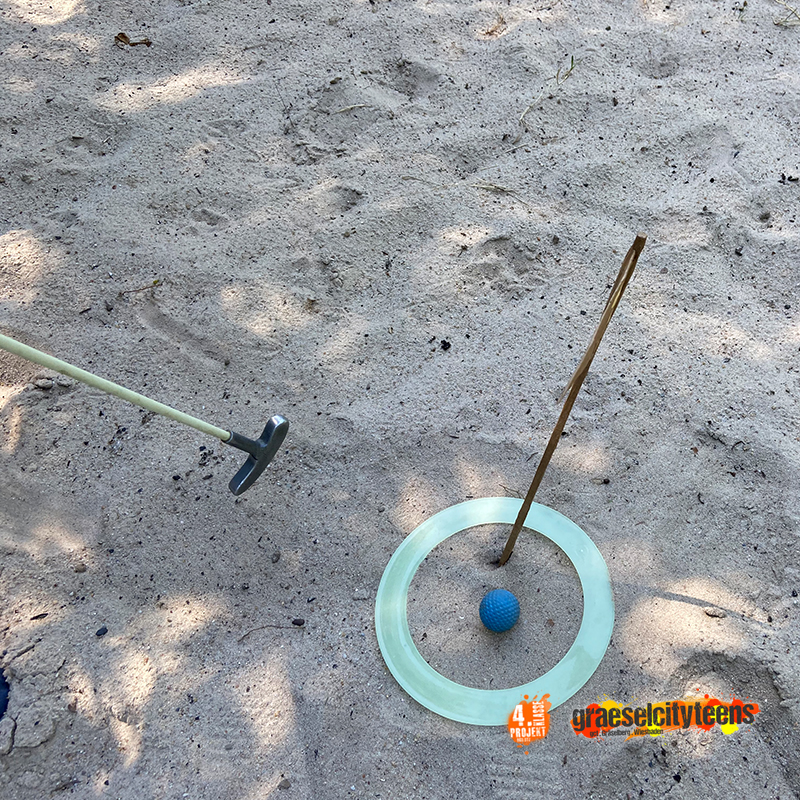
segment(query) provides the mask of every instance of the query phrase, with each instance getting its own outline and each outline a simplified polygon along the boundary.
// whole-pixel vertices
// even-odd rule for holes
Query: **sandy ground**
[[[255,436],[274,412],[293,425],[286,444],[260,481],[238,500],[226,491],[240,454],[210,438],[3,354],[0,358],[0,664],[12,689],[0,726],[0,793],[3,798],[423,798],[800,796],[798,622],[800,505],[799,358],[800,27],[777,25],[790,11],[771,0],[419,2],[175,1],[4,0],[0,5],[0,331],[226,428]],[[618,614],[608,654],[584,689],[552,714],[550,735],[524,755],[502,727],[473,727],[438,717],[408,697],[384,666],[373,626],[375,592],[387,562],[404,537],[430,515],[466,498],[524,494],[559,411],[557,400],[596,324],[622,256],[640,229],[650,236],[637,273],[612,324],[537,498],[583,526],[608,561]],[[422,654],[447,677],[482,688],[520,685],[557,663],[576,635],[582,606],[578,577],[558,549],[530,533],[502,572],[492,565],[504,542],[504,529],[475,529],[432,553],[411,585],[408,618]],[[606,695],[624,703],[669,700],[699,691],[752,697],[762,708],[754,724],[727,737],[718,730],[597,743],[574,735],[570,712]],[[476,607],[487,586],[514,588],[523,604],[522,621],[500,642],[481,628]],[[114,43],[119,32],[152,46]]]

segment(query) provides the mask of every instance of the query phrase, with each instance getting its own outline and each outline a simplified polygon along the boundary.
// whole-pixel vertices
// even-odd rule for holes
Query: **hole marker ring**
[[[524,694],[531,696],[549,693],[553,709],[568,700],[589,680],[604,656],[613,630],[614,606],[607,566],[599,550],[583,530],[559,512],[534,502],[523,525],[541,533],[560,547],[570,559],[579,576],[584,597],[582,621],[576,638],[566,655],[550,670],[530,683],[502,690],[482,690],[455,683],[435,671],[423,658],[413,642],[407,621],[407,600],[409,587],[421,563],[436,546],[455,534],[474,526],[499,523],[513,524],[523,500],[512,498],[482,498],[464,502],[443,510],[418,526],[398,547],[385,569],[376,597],[375,622],[378,642],[387,667],[405,691],[426,708],[447,718],[473,725],[506,725],[511,712]]]

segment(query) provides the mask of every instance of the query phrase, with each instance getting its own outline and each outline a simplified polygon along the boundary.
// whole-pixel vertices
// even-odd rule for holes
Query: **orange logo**
[[[524,747],[536,740],[545,738],[549,730],[550,718],[549,711],[551,707],[549,700],[549,694],[544,694],[539,700],[537,694],[531,699],[525,694],[524,700],[517,704],[509,717],[508,724],[509,734],[518,746]]]

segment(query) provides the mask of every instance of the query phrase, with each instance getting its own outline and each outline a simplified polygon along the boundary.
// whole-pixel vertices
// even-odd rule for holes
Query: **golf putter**
[[[289,424],[285,418],[279,415],[271,416],[260,437],[254,440],[237,433],[217,427],[60,360],[6,336],[0,334],[0,348],[22,358],[65,375],[155,413],[196,429],[248,454],[248,458],[229,483],[229,489],[236,496],[241,495],[256,481],[273,458],[287,435]]]

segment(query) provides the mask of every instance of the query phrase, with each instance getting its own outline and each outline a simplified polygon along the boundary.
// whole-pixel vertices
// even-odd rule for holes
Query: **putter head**
[[[240,495],[248,489],[258,478],[272,459],[282,444],[288,432],[289,424],[287,420],[279,415],[274,415],[269,420],[259,439],[253,440],[231,431],[230,437],[225,443],[248,453],[249,457],[229,483],[229,489],[236,496]]]

